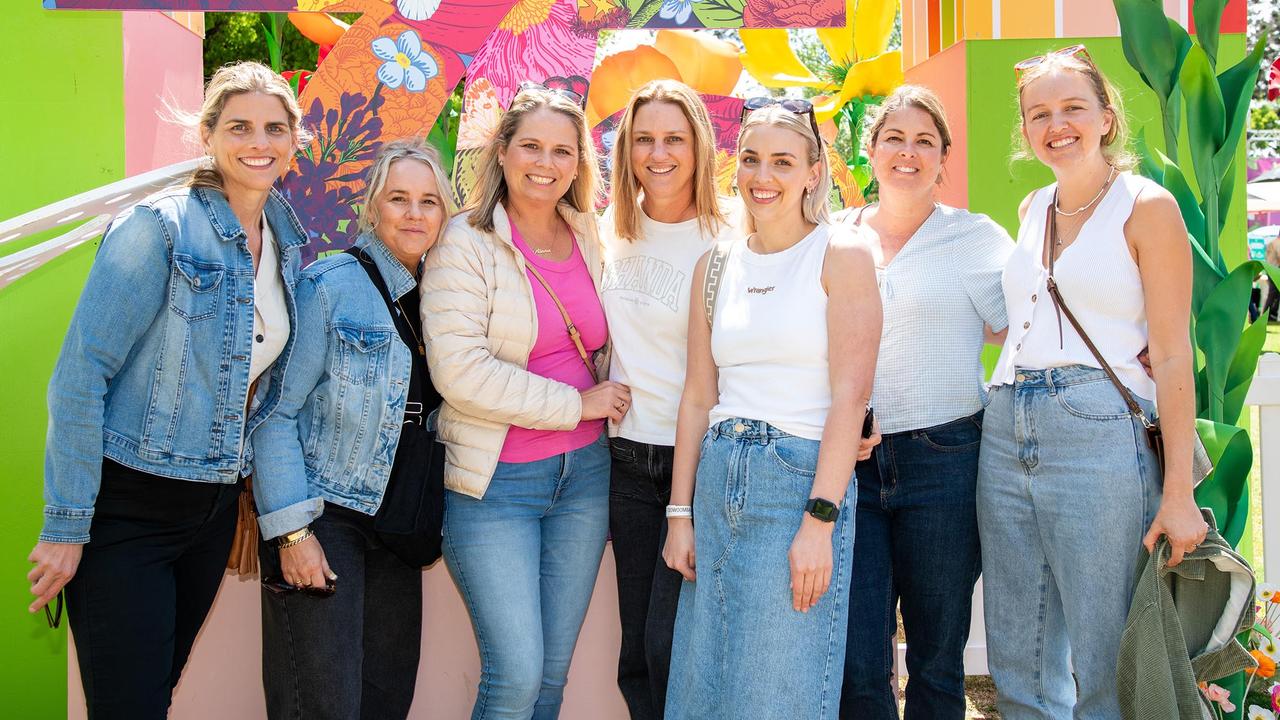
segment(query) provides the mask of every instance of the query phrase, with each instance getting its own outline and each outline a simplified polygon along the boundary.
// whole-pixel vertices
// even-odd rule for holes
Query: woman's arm
[[[253,433],[250,439],[254,452],[253,488],[259,515],[258,522],[264,539],[272,539],[306,526],[322,513],[323,500],[309,493],[304,458],[304,452],[298,420],[300,412],[322,379],[329,356],[330,322],[324,291],[314,277],[305,276],[298,282],[295,294],[297,313],[294,347],[282,378],[277,365],[272,367],[270,380],[281,384],[280,399],[276,408]]]
[[[1141,193],[1125,226],[1126,238],[1135,251],[1143,288],[1148,327],[1151,373],[1157,388],[1157,402],[1166,449],[1166,469],[1163,481],[1163,497],[1155,520],[1142,541],[1150,552],[1160,535],[1167,536],[1172,547],[1170,567],[1180,563],[1184,554],[1202,541],[1208,529],[1194,500],[1191,472],[1195,426],[1193,364],[1189,330],[1192,273],[1190,248],[1186,229],[1175,200],[1166,190],[1150,188]]]
[[[674,452],[671,499],[671,505],[692,505],[696,472],[700,457],[701,442],[707,430],[709,413],[718,400],[718,375],[711,349],[711,330],[706,315],[702,292],[709,252],[699,260],[692,276],[689,310],[687,362],[685,383],[678,410],[676,441]],[[693,526],[691,518],[669,518],[668,533],[663,555],[666,564],[691,582],[696,579]]]
[[[75,574],[89,533],[101,480],[105,399],[108,385],[138,341],[165,307],[170,265],[170,248],[154,211],[144,206],[134,206],[114,221],[102,241],[68,329],[48,388],[49,430],[46,445],[44,522],[39,540],[27,558],[34,566],[27,575],[35,598],[28,611],[35,612],[49,602]]]
[[[873,257],[865,245],[837,232],[831,239],[823,270],[823,283],[828,295],[827,317],[829,344],[828,356],[832,403],[823,432],[810,498],[823,498],[838,505],[844,496],[854,470],[860,432],[876,366],[882,327],[882,308],[876,282]],[[807,612],[828,589],[833,567],[832,535],[835,523],[823,522],[796,508],[802,519],[789,553],[794,609]],[[842,512],[853,512],[855,508],[842,508]]]
[[[428,252],[422,286],[421,316],[433,383],[448,403],[467,414],[532,429],[571,430],[584,418],[583,394],[570,385],[531,373],[518,365],[498,359],[492,353],[489,340],[491,299],[477,242],[487,241],[460,218],[449,225],[440,241]],[[610,397],[601,403],[591,402],[586,415],[597,405],[612,408],[621,396],[621,385],[607,381],[602,383]],[[495,314],[506,310],[494,307]]]

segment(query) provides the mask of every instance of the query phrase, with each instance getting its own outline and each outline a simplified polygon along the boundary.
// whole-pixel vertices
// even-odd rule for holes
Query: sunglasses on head
[[[1075,57],[1093,66],[1093,62],[1084,44],[1078,44],[1026,59],[1014,64],[1015,78],[1019,80],[1024,73],[1038,66],[1051,57]]]
[[[537,91],[546,92],[564,97],[572,102],[580,108],[585,108],[585,97],[579,93],[567,88],[557,87],[550,87],[542,83],[531,81],[522,81],[518,87],[518,92],[533,91]]]
[[[814,105],[809,101],[804,99],[784,98],[778,98],[767,96],[760,96],[747,99],[744,103],[740,121],[743,122],[754,111],[774,105],[779,105],[785,110],[798,115],[808,115],[814,136],[820,140],[821,136],[818,127]]]

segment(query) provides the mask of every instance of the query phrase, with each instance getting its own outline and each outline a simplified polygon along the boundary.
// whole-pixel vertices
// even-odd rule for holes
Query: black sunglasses
[[[571,101],[580,108],[585,108],[585,96],[567,88],[549,87],[542,83],[531,81],[522,81],[518,87],[518,92],[533,91],[538,91],[547,92],[561,96]]]
[[[263,588],[277,595],[291,594],[297,592],[316,597],[330,597],[336,593],[336,581],[327,578],[324,586],[300,586],[289,583],[279,576],[264,576],[261,581]]]
[[[806,99],[786,98],[778,98],[767,96],[757,96],[744,101],[740,122],[744,122],[750,113],[760,109],[774,105],[779,105],[785,110],[798,115],[808,115],[815,138],[821,142],[821,137],[816,119],[815,109],[812,103]]]

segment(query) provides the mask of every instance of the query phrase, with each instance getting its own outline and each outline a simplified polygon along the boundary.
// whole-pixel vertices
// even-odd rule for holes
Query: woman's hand
[[[696,580],[696,563],[694,530],[691,518],[670,518],[668,522],[668,530],[665,544],[662,553],[663,558],[668,567],[680,573],[684,579],[691,582]]]
[[[874,448],[881,443],[882,439],[878,419],[873,416],[872,421],[872,433],[869,437],[861,438],[856,458],[859,461],[864,461],[869,459]]]
[[[829,587],[833,568],[833,556],[832,539],[835,523],[822,522],[806,513],[794,539],[788,555],[791,573],[791,588],[793,595],[793,608],[798,611],[806,612],[817,603]]]
[[[301,543],[279,550],[282,574],[284,581],[298,587],[325,587],[328,581],[337,580],[337,575],[329,567],[320,543],[316,536],[312,535]]]
[[[1196,549],[1207,535],[1208,526],[1200,512],[1193,495],[1165,493],[1153,523],[1143,539],[1143,543],[1149,552],[1154,552],[1155,543],[1161,535],[1167,536],[1172,550],[1167,567],[1177,566],[1182,560],[1184,555]]]
[[[603,381],[589,389],[581,392],[582,406],[582,412],[581,419],[585,421],[606,418],[615,422],[620,422],[631,405],[631,394],[628,386],[612,381]]]
[[[27,578],[31,584],[30,591],[37,597],[29,606],[29,612],[34,613],[42,608],[57,595],[76,573],[83,551],[83,544],[38,542],[29,555],[28,560],[36,565],[28,574]]]

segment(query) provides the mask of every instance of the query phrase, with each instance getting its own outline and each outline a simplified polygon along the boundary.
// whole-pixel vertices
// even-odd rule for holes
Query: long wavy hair
[[[470,211],[467,222],[478,229],[487,232],[494,232],[494,212],[498,204],[507,200],[509,190],[499,159],[501,151],[508,147],[523,119],[538,110],[545,108],[566,116],[573,124],[577,133],[578,164],[576,177],[563,197],[578,212],[594,212],[602,184],[597,157],[582,108],[563,95],[541,88],[528,88],[518,93],[503,116],[494,135],[479,157],[476,168],[477,182],[475,193],[464,209]]]
[[[669,103],[679,108],[692,129],[695,171],[693,179],[694,207],[703,235],[714,236],[727,221],[716,192],[716,147],[713,128],[708,110],[698,93],[684,83],[668,79],[659,79],[647,83],[633,94],[623,114],[613,152],[611,185],[614,229],[616,236],[633,242],[639,235],[639,194],[642,188],[632,166],[630,158],[634,146],[633,129],[636,113],[647,104],[659,102]]]

